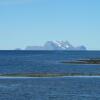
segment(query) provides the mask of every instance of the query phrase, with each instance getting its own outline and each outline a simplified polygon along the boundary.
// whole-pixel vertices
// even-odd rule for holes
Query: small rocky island
[[[70,64],[100,64],[100,59],[83,59],[81,60],[68,61],[64,61],[61,63]]]

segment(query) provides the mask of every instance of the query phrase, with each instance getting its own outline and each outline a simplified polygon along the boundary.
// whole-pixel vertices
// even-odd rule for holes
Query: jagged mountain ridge
[[[74,46],[67,41],[48,41],[42,46],[28,46],[24,49],[27,50],[86,50],[86,47],[82,45],[77,47]]]

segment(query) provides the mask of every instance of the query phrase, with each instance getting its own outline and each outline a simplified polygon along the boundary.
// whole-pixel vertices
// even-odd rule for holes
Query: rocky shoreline
[[[1,74],[0,76],[7,77],[56,77],[69,76],[100,76],[100,74],[94,74],[88,73],[90,74],[84,73],[45,73],[47,74],[44,73],[38,74],[34,73],[36,74],[32,73],[34,74],[30,73],[32,74],[28,73],[25,74],[24,72],[24,74],[20,73],[16,73],[18,74]]]
[[[64,61],[61,63],[70,64],[100,64],[100,59],[83,59],[81,60],[68,61]]]

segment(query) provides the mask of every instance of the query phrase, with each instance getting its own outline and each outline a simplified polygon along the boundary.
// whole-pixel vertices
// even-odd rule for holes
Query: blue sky
[[[24,48],[28,45],[43,45],[45,41],[52,40],[67,40],[71,43],[76,46],[81,44],[86,46],[89,48],[87,49],[96,50],[100,50],[100,45],[99,47],[100,39],[100,0],[0,0],[0,49],[13,49],[18,47],[20,48]]]

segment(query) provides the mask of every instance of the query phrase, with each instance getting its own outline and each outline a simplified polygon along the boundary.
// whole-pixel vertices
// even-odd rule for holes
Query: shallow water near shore
[[[0,78],[0,100],[100,100],[100,77],[60,77],[58,78]]]

